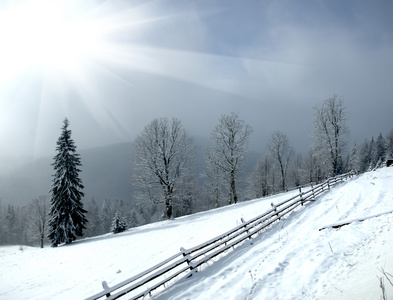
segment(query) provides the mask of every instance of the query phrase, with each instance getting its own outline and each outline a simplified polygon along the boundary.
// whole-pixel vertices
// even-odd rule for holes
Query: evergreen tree
[[[129,223],[128,223],[130,228],[136,227],[138,224],[138,220],[137,215],[135,211],[132,211],[131,215],[129,219]]]
[[[377,139],[376,138],[375,146],[373,152],[373,160],[375,164],[374,168],[378,168],[382,166],[385,160],[386,152],[386,142],[381,133],[380,133]]]
[[[385,159],[393,159],[393,127],[389,132],[386,137],[385,146]]]
[[[87,210],[88,212],[86,216],[86,217],[88,221],[87,227],[85,233],[86,236],[90,237],[99,235],[102,231],[101,222],[99,213],[99,209],[97,203],[93,197],[86,205]]]
[[[367,138],[366,138],[363,143],[360,147],[359,154],[359,171],[362,173],[368,171],[370,164],[371,159],[370,158],[370,144]]]
[[[81,200],[84,195],[82,191],[84,187],[79,176],[80,168],[81,164],[79,154],[75,153],[76,149],[74,142],[71,138],[71,130],[68,130],[69,122],[66,117],[64,121],[61,134],[58,140],[56,149],[58,153],[54,158],[52,165],[55,171],[52,181],[51,194],[51,202],[49,226],[49,233],[48,237],[51,241],[54,248],[59,244],[64,242],[68,244],[75,240],[78,236],[82,236],[87,220],[85,216],[87,212],[83,207]]]
[[[127,228],[127,226],[125,218],[121,216],[119,212],[116,212],[112,223],[111,232],[116,233],[114,234],[119,233],[125,231]]]
[[[7,239],[6,243],[9,244],[16,244],[17,242],[17,219],[15,211],[14,206],[13,206],[9,204],[8,206],[7,213],[5,219],[6,223]]]
[[[103,233],[107,233],[110,231],[112,218],[113,218],[113,211],[112,206],[110,200],[105,198],[102,206],[101,211],[100,219]]]

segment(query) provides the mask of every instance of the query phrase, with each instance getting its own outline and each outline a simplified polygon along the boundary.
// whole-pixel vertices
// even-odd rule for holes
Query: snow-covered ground
[[[381,268],[393,275],[393,213],[385,214],[338,228],[319,229],[327,225],[365,217],[393,210],[393,168],[384,168],[360,176],[338,185],[321,196],[316,201],[299,208],[288,217],[253,239],[209,263],[191,277],[182,279],[165,289],[153,293],[154,299],[380,299],[382,294],[378,279],[382,276]],[[78,241],[70,245],[44,249],[14,246],[0,247],[0,299],[81,299],[92,295],[102,290],[101,281],[106,280],[110,287],[146,269],[178,252],[180,247],[189,248],[220,234],[240,224],[241,217],[247,220],[268,210],[271,202],[277,203],[298,193],[294,191],[272,197],[250,201],[170,221],[161,222],[132,229],[117,235],[109,234],[102,236]],[[393,288],[385,277],[385,284],[389,300],[393,295]]]

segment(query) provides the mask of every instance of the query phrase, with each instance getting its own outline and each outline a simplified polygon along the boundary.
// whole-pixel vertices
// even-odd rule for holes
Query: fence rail
[[[181,278],[192,275],[198,267],[206,263],[215,257],[236,246],[245,240],[251,238],[298,207],[310,201],[315,201],[320,194],[329,189],[336,184],[355,175],[355,173],[352,172],[331,178],[315,186],[311,185],[309,190],[302,192],[302,187],[299,187],[299,194],[277,204],[272,204],[272,208],[264,213],[248,221],[242,220],[242,224],[224,233],[201,244],[188,249],[181,248],[180,252],[159,263],[145,271],[113,286],[110,288],[104,280],[102,283],[104,290],[86,299],[87,300],[93,300],[105,297],[108,299],[117,299],[127,294],[132,299],[137,299],[146,296],[159,287],[166,284],[176,277]]]

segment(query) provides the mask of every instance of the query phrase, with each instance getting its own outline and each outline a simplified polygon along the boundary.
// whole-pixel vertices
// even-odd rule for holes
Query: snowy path
[[[393,208],[393,179],[392,170],[364,174],[358,179],[342,184],[323,196],[318,202],[310,203],[306,209],[301,209],[249,243],[237,249],[226,257],[189,279],[183,280],[157,297],[157,299],[317,299],[324,297],[328,299],[341,299],[346,295],[345,299],[378,299],[380,294],[379,285],[376,275],[382,275],[377,268],[393,271],[392,232],[393,217],[391,214],[349,225],[340,229],[330,229],[319,231],[322,226],[340,220],[379,213]],[[351,286],[340,286],[340,281],[351,280],[351,276],[357,277],[362,270],[361,278],[368,282],[362,289],[352,290]],[[365,261],[367,266],[363,268]]]
[[[201,271],[187,279],[183,279],[159,293],[153,291],[153,298],[158,299],[379,299],[381,294],[377,275],[381,275],[378,269],[382,267],[388,272],[393,273],[392,236],[393,213],[355,223],[336,229],[318,230],[323,226],[347,220],[393,210],[393,168],[387,168],[365,174],[337,186],[313,202],[298,210],[257,237],[247,242],[213,263],[203,266]],[[106,280],[110,287],[144,270],[178,252],[181,247],[192,247],[239,225],[241,216],[247,220],[267,210],[272,202],[277,203],[290,197],[298,191],[260,200],[255,200],[195,215],[139,227],[117,235],[108,235],[79,241],[68,246],[40,249],[25,246],[22,252],[18,246],[0,247],[0,299],[80,299],[101,291],[101,281]],[[393,297],[393,290],[386,281],[388,291]]]

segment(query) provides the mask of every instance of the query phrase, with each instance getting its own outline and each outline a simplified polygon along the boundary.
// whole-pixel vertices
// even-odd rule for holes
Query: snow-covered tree
[[[141,193],[142,198],[156,204],[160,203],[164,203],[165,207],[165,218],[169,219],[173,218],[173,199],[174,195],[177,191],[181,179],[188,174],[193,160],[194,154],[193,142],[183,127],[178,119],[174,118],[170,121],[166,118],[154,119],[149,125],[148,124],[134,141],[132,161],[135,171],[134,178],[134,182]]]
[[[219,168],[214,162],[215,160],[211,158],[213,154],[208,152],[207,157],[208,163],[206,171],[206,191],[207,203],[206,208],[209,209],[211,208],[211,202],[214,203],[214,207],[218,208],[221,202],[224,198],[223,193],[223,185],[225,181],[223,174]]]
[[[359,149],[359,157],[358,161],[359,165],[359,171],[362,173],[367,171],[370,169],[371,155],[370,147],[370,143],[367,138],[366,138],[362,144]]]
[[[17,216],[15,211],[14,206],[9,204],[7,210],[6,217],[5,215],[6,231],[6,243],[9,244],[15,244],[18,242],[17,227]]]
[[[307,175],[309,183],[310,182],[317,182],[321,179],[322,175],[322,173],[321,169],[320,162],[314,150],[310,149],[305,158],[305,171]]]
[[[386,141],[382,135],[382,133],[380,133],[376,140],[375,144],[375,148],[373,153],[374,159],[374,160],[376,163],[375,167],[380,167],[384,164],[386,157]]]
[[[239,119],[238,115],[232,112],[231,115],[222,115],[218,125],[213,130],[211,134],[211,140],[213,144],[212,148],[207,152],[208,163],[214,171],[214,169],[221,171],[228,185],[229,195],[229,204],[236,203],[238,202],[237,184],[239,171],[243,163],[244,163],[245,155],[248,151],[248,140],[253,131],[251,126],[244,123],[244,121]]]
[[[286,134],[279,131],[277,131],[272,134],[268,144],[268,148],[271,154],[271,157],[274,159],[280,170],[281,178],[281,186],[282,190],[287,190],[287,182],[286,184],[288,167],[294,152],[289,140]]]
[[[3,207],[1,197],[0,200],[0,245],[5,244],[6,244],[6,237],[5,220],[5,215]]]
[[[81,163],[79,154],[76,153],[76,147],[71,136],[71,130],[68,129],[69,123],[66,117],[63,123],[61,134],[58,140],[56,149],[58,153],[54,158],[53,166],[55,173],[53,176],[51,191],[51,203],[49,225],[49,233],[48,238],[51,240],[53,248],[64,242],[68,244],[75,240],[78,236],[82,236],[87,220],[85,216],[86,211],[83,207],[81,200],[84,195],[82,191],[84,187],[79,175]]]
[[[330,172],[333,177],[338,174],[340,170],[340,164],[347,140],[347,136],[349,131],[346,124],[347,118],[347,114],[344,105],[344,101],[335,95],[331,98],[324,100],[322,104],[314,107],[314,116],[313,120],[314,126],[314,145],[319,154],[319,159],[325,160],[330,166]]]
[[[138,220],[137,213],[133,210],[130,215],[128,225],[129,223],[129,227],[132,228],[138,226]]]
[[[274,191],[272,184],[272,175],[274,171],[273,168],[273,163],[271,157],[268,155],[266,155],[260,159],[257,164],[250,177],[249,182],[249,189],[251,193],[251,198],[258,198],[263,197],[268,195]]]
[[[39,242],[41,248],[44,248],[44,243],[48,234],[48,220],[49,202],[47,196],[41,196],[33,200],[29,207],[29,212],[27,216],[27,233],[29,241],[34,242]]]
[[[109,199],[105,198],[101,209],[100,219],[102,230],[103,233],[107,233],[110,231],[112,219],[114,214],[111,202]]]
[[[306,183],[306,172],[304,166],[304,162],[302,154],[298,153],[296,153],[290,164],[288,174],[289,172],[289,181],[296,186],[300,186]]]
[[[349,155],[349,163],[348,169],[352,171],[359,171],[359,164],[360,156],[359,154],[360,150],[359,146],[355,143],[353,146],[351,151]]]
[[[393,126],[392,128],[386,136],[385,141],[385,151],[386,149],[385,158],[388,159],[393,159]]]
[[[89,237],[96,236],[100,234],[101,234],[102,230],[100,217],[99,213],[99,209],[96,201],[94,197],[92,197],[89,202],[87,202],[86,206],[87,212],[86,217],[88,221],[86,228],[85,235]]]
[[[127,225],[126,220],[119,212],[116,212],[114,217],[113,220],[111,228],[111,232],[116,233],[114,234],[119,233],[124,231],[127,229]]]

